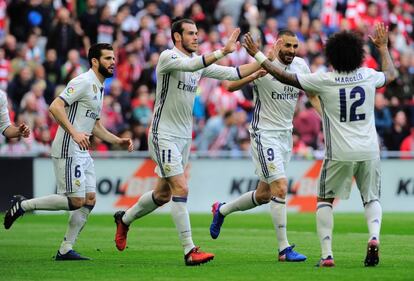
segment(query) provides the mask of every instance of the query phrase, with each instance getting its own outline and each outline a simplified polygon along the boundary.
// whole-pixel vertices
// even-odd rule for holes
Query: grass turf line
[[[113,241],[115,226],[112,215],[92,215],[74,248],[82,254],[91,257],[94,261],[80,262],[55,262],[53,258],[59,246],[66,229],[67,215],[26,215],[17,221],[10,230],[0,229],[0,280],[167,280],[336,280],[414,280],[414,214],[384,214],[381,241],[380,265],[375,268],[364,268],[363,263],[368,235],[363,214],[335,214],[335,225],[333,241],[336,268],[314,268],[320,254],[319,242],[316,233],[314,214],[288,214],[288,241],[297,245],[296,250],[308,256],[308,260],[303,263],[277,263],[277,242],[269,214],[233,214],[226,218],[220,237],[216,240],[212,240],[209,235],[210,215],[191,214],[194,242],[206,251],[210,251],[216,254],[215,259],[207,264],[197,267],[185,267],[183,260],[183,255],[176,231],[170,215],[153,214],[135,222],[131,227],[128,239],[128,248],[123,252],[117,252]]]

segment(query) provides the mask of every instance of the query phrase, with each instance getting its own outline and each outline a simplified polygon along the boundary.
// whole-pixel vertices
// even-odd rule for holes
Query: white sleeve
[[[371,69],[372,73],[371,77],[372,81],[376,88],[380,88],[384,86],[385,86],[386,81],[386,77],[384,72],[379,72],[373,69]]]
[[[298,81],[304,90],[308,92],[312,92],[314,94],[318,94],[319,91],[321,87],[323,79],[322,74],[323,73],[314,73],[304,74],[298,73],[296,74]]]
[[[75,102],[78,101],[83,98],[83,97],[87,91],[87,86],[90,84],[85,82],[83,79],[75,78],[70,81],[67,85],[65,89],[60,93],[59,98],[60,98],[64,101],[67,106],[69,106]]]
[[[223,66],[215,64],[211,64],[210,66],[206,67],[203,71],[202,76],[216,79],[221,80],[229,80],[231,81],[243,79],[242,78],[240,74],[239,67],[233,67]]]
[[[5,93],[2,91],[0,91],[0,132],[3,134],[6,129],[11,125],[8,109],[7,107],[8,105],[6,93]]]
[[[167,51],[162,52],[160,56],[159,61],[157,65],[157,69],[159,73],[167,73],[175,70],[187,72],[193,72],[201,69],[205,67],[204,56],[185,57],[181,57],[177,55],[174,51],[170,50],[165,50]]]

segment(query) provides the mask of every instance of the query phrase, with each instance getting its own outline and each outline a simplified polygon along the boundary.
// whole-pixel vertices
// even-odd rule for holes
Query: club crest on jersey
[[[164,165],[164,169],[167,173],[171,172],[171,167],[168,165]]]
[[[178,57],[177,54],[173,53],[171,56],[171,59],[176,59]]]
[[[70,94],[74,93],[74,88],[72,87],[68,87],[66,91],[69,95]]]
[[[274,163],[270,163],[268,166],[271,171],[276,171],[277,169],[277,168]]]
[[[197,83],[200,77],[199,73],[195,72],[193,72],[192,74],[191,72],[190,79],[190,84],[193,85],[197,85]]]
[[[98,89],[96,85],[94,83],[93,86],[93,90],[96,95],[98,93]]]

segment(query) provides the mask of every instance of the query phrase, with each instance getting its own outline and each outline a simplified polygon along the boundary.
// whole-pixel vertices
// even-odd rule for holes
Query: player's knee
[[[163,190],[165,191],[154,192],[154,201],[155,201],[157,205],[161,206],[167,203],[171,200],[171,191],[169,190]]]
[[[95,206],[96,202],[96,197],[95,193],[89,193],[91,194],[87,194],[85,202],[85,204],[83,205],[88,206],[93,208]]]
[[[256,200],[259,205],[260,203],[260,205],[269,203],[271,199],[271,192],[269,191],[264,191],[260,192],[256,192]]]
[[[280,187],[276,190],[276,194],[275,195],[280,198],[285,198],[287,193],[287,188],[286,186],[282,186]]]
[[[86,201],[85,198],[79,197],[69,197],[69,209],[71,210],[75,210],[80,208],[84,205]]]

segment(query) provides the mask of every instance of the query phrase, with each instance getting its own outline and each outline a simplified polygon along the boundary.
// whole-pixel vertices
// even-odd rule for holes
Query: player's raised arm
[[[388,48],[388,27],[385,27],[384,23],[377,23],[375,27],[375,32],[374,36],[369,36],[372,42],[378,50],[380,54],[381,60],[381,69],[384,73],[386,77],[386,84],[388,84],[396,79],[398,75],[397,71],[392,61]]]
[[[182,30],[180,29],[175,32],[172,32],[173,40],[176,48],[187,55],[189,57],[179,57],[174,51],[170,50],[165,51],[161,54],[159,63],[156,67],[160,73],[167,73],[171,71],[176,71],[193,72],[207,67],[211,65],[228,54],[233,52],[240,43],[236,40],[240,34],[240,28],[235,29],[224,47],[211,53],[204,55],[191,57],[192,53],[197,51],[198,41],[198,32],[195,24],[185,23],[182,26]]]
[[[300,89],[303,89],[297,79],[296,75],[288,73],[274,65],[258,48],[251,37],[250,33],[246,33],[244,37],[244,41],[243,45],[246,49],[249,54],[254,57],[259,64],[272,75],[282,83],[288,84]],[[278,40],[277,44],[281,44],[282,42]]]
[[[230,92],[236,91],[240,89],[245,85],[267,74],[267,71],[263,69],[259,69],[259,70],[244,78],[239,80],[233,81],[230,82],[227,88]]]

